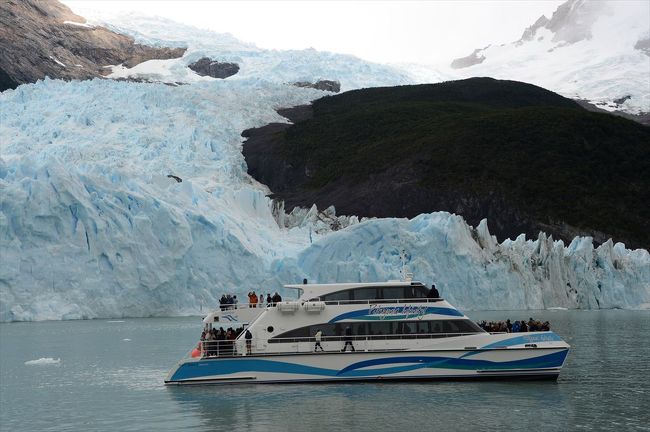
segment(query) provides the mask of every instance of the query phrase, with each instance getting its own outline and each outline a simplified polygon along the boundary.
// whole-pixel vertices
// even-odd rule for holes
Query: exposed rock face
[[[640,51],[650,57],[650,36],[648,36],[648,37],[640,39],[635,43],[634,48]]]
[[[201,76],[209,76],[216,78],[224,79],[236,74],[240,69],[238,64],[234,63],[214,61],[207,57],[203,57],[197,61],[187,66]]]
[[[157,48],[134,43],[133,38],[113,32],[103,27],[86,25],[84,18],[74,14],[69,8],[58,2],[50,2],[35,0],[2,0],[0,4],[0,91],[15,87],[20,84],[34,82],[47,76],[60,79],[90,79],[101,76],[111,71],[104,66],[123,63],[128,68],[147,60],[177,58],[184,54],[186,48]]]
[[[566,42],[570,44],[582,40],[591,38],[591,27],[597,19],[605,4],[599,1],[574,0],[570,0],[559,6],[557,10],[553,13],[552,17],[544,27],[548,29],[554,33],[553,42]]]
[[[543,15],[531,26],[525,29],[520,39],[514,43],[518,46],[534,39],[539,29],[545,28],[553,33],[553,42],[559,42],[562,47],[582,40],[591,38],[591,30],[592,26],[599,16],[605,6],[603,2],[599,1],[575,0],[568,0],[557,8],[550,19]],[[483,51],[489,47],[477,49],[470,55],[452,61],[451,67],[457,69],[469,67],[483,62],[486,58]]]
[[[521,37],[519,42],[526,41],[531,41],[533,40],[538,29],[544,27],[549,24],[549,20],[546,16],[542,15],[533,25],[525,29]]]
[[[630,120],[635,121],[646,126],[650,126],[650,113],[644,112],[637,114],[632,114],[619,110],[610,111],[600,108],[596,105],[587,100],[575,99],[578,104],[589,111],[596,112],[605,113],[626,118]],[[617,99],[620,103],[625,102],[629,97]]]
[[[298,82],[294,83],[295,86],[302,87],[313,88],[319,90],[327,91],[336,93],[340,92],[341,87],[339,81],[327,80],[320,80],[314,83],[306,82]]]
[[[481,52],[488,47],[481,49],[477,49],[471,54],[465,57],[460,58],[452,60],[451,67],[454,69],[459,69],[469,67],[481,63],[485,60],[485,56]]]
[[[461,215],[474,226],[487,217],[499,239],[513,238],[524,232],[528,237],[543,231],[567,241],[578,235],[590,235],[600,244],[611,237],[635,248],[649,245],[647,211],[634,202],[647,202],[643,177],[648,130],[623,120],[586,113],[566,99],[560,101],[533,89],[509,87],[498,82],[493,93],[481,95],[471,84],[476,81],[487,88],[489,79],[476,79],[448,83],[444,92],[438,93],[419,86],[359,90],[317,100],[313,105],[277,111],[295,124],[277,123],[245,131],[243,151],[250,176],[271,188],[273,198],[284,201],[286,207],[315,205],[322,209],[334,204],[339,214],[352,214],[361,217],[410,217],[435,211],[445,211]],[[467,112],[448,124],[445,119],[450,111],[436,104],[474,101],[475,110],[481,103],[493,104],[486,115]],[[619,142],[624,143],[620,166],[630,162],[629,169],[613,170],[606,179],[598,173],[610,169],[611,148],[620,148]],[[583,153],[590,158],[591,169],[575,175],[570,172]],[[434,127],[423,126],[419,118],[435,119],[437,112],[446,113]],[[551,152],[546,143],[556,138],[567,142]],[[503,150],[505,157],[489,157]],[[504,112],[503,121],[493,122],[499,115]],[[437,107],[432,112],[425,106],[429,103]],[[503,145],[520,150],[504,150]],[[596,156],[598,148],[608,148]],[[582,185],[574,190],[567,185]]]

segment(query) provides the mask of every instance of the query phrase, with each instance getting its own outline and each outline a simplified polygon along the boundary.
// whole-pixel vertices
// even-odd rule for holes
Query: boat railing
[[[355,346],[355,351],[394,350],[399,350],[407,347],[404,343],[394,343],[389,347],[376,345],[381,341],[403,341],[417,339],[432,339],[476,335],[477,331],[468,333],[420,333],[373,335],[327,336],[321,336],[321,345],[325,351],[334,352],[340,351],[348,342]],[[285,354],[314,352],[316,337],[295,337],[293,338],[271,338],[264,342],[271,344],[284,344],[271,350],[259,347],[255,342],[251,341],[251,354],[278,355]],[[243,344],[238,347],[239,340],[205,340],[200,342],[201,358],[243,356],[248,351]],[[412,342],[408,347],[413,346]]]
[[[445,300],[442,298],[423,298],[389,299],[376,299],[354,300],[320,300],[319,298],[315,298],[308,301],[323,301],[327,305],[346,305],[350,304],[354,305],[361,304],[374,304],[395,303],[399,304],[406,303],[430,303],[439,302]]]
[[[465,333],[409,333],[393,334],[371,335],[329,336],[321,336],[321,342],[360,341],[396,340],[415,339],[427,339],[442,338],[482,334],[478,332],[467,332]],[[308,342],[315,343],[316,341],[315,337],[305,337],[283,338],[272,338],[267,341],[270,343],[295,343]]]
[[[201,357],[229,357],[236,356],[238,351],[237,349],[237,345],[235,340],[205,340],[200,342]]]
[[[292,299],[287,301],[304,303],[308,302],[321,301],[327,305],[348,305],[379,304],[394,303],[398,304],[411,303],[433,303],[443,301],[443,298],[416,298],[394,299],[376,299],[354,300],[320,300],[320,298],[313,298],[309,300],[304,300]],[[221,305],[217,308],[222,311],[228,311],[240,309],[257,308],[268,308],[277,306],[278,303],[261,303],[239,303],[233,304]]]

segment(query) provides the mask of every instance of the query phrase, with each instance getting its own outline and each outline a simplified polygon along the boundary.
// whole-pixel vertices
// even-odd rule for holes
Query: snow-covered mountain
[[[538,85],[573,99],[585,99],[608,111],[620,110],[631,114],[650,113],[650,2],[617,0],[604,1],[578,0],[569,0],[557,9],[550,19],[543,16],[525,30],[519,40],[509,44],[492,45],[490,40],[466,57],[455,59],[451,64],[452,74],[457,77],[485,76],[522,81]],[[427,75],[421,71],[421,78],[426,79]]]
[[[321,79],[339,80],[343,89],[409,83],[411,78],[395,68],[368,63],[352,57],[314,51],[264,51],[231,38],[157,20],[152,24],[139,18],[137,22],[115,20],[111,28],[130,33],[138,42],[189,47],[182,59],[146,62],[129,70],[115,69],[123,76],[189,84],[179,86],[98,79],[73,83],[47,79],[0,93],[0,321],[192,314],[216,305],[221,293],[271,292],[305,277],[312,281],[379,280],[398,277],[400,251],[405,248],[411,256],[410,267],[421,281],[437,281],[444,296],[464,308],[480,309],[575,308],[650,308],[650,256],[646,250],[629,251],[621,244],[606,243],[594,250],[590,238],[577,238],[567,247],[542,235],[535,242],[521,238],[499,244],[488,234],[486,222],[472,229],[458,216],[440,212],[407,219],[358,220],[353,217],[336,218],[331,210],[319,214],[315,209],[294,211],[289,215],[265,196],[267,188],[248,177],[241,150],[242,130],[284,120],[274,109],[306,103],[329,93],[286,84]],[[186,66],[202,57],[239,64],[240,71],[226,80],[194,76]]]
[[[119,65],[113,65],[113,73],[108,77],[151,80],[170,83],[187,83],[212,80],[212,78],[198,75],[187,67],[202,58],[209,58],[216,61],[238,64],[239,72],[227,79],[231,80],[262,79],[279,83],[316,82],[320,80],[329,80],[341,82],[341,91],[364,87],[409,84],[413,82],[411,76],[406,72],[395,67],[368,62],[353,56],[319,51],[314,49],[281,51],[261,49],[252,44],[242,42],[227,33],[218,33],[177,23],[168,19],[131,14],[119,14],[109,17],[90,16],[89,22],[103,25],[117,32],[129,35],[138,43],[156,46],[170,46],[187,47],[187,51],[182,58],[168,60],[154,60],[145,62],[130,68]]]

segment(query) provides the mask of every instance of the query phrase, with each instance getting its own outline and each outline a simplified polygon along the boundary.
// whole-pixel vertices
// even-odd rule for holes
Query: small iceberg
[[[41,358],[34,360],[30,360],[25,362],[25,365],[46,365],[59,364],[61,360],[60,358],[55,359],[50,357],[46,357],[48,358]]]
[[[128,342],[132,340],[129,338],[125,338],[121,340]]]
[[[563,310],[568,310],[568,308],[564,307],[550,307],[546,309],[552,311]]]
[[[122,320],[108,320],[107,323],[123,323],[126,321]]]

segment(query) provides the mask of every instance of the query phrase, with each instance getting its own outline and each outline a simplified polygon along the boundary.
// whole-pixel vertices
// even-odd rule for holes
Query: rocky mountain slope
[[[0,4],[0,91],[15,87],[21,84],[34,82],[45,77],[64,79],[89,79],[102,76],[112,71],[105,66],[121,64],[130,67],[151,59],[168,59],[180,57],[185,52],[185,48],[154,47],[135,43],[132,37],[116,33],[104,27],[87,24],[84,18],[74,14],[67,6],[55,1],[27,0],[2,0]]]
[[[650,247],[650,128],[611,115],[588,112],[571,100],[530,84],[484,78],[476,78],[439,84],[358,90],[317,100],[312,106],[281,112],[296,122],[294,126],[273,125],[245,132],[244,154],[251,175],[271,188],[275,197],[286,201],[287,207],[316,204],[321,208],[334,205],[339,213],[378,217],[413,217],[421,213],[447,211],[462,215],[473,226],[486,217],[498,238],[513,238],[522,232],[535,238],[540,230],[569,242],[575,235],[588,235],[603,243],[610,237],[634,247]]]

